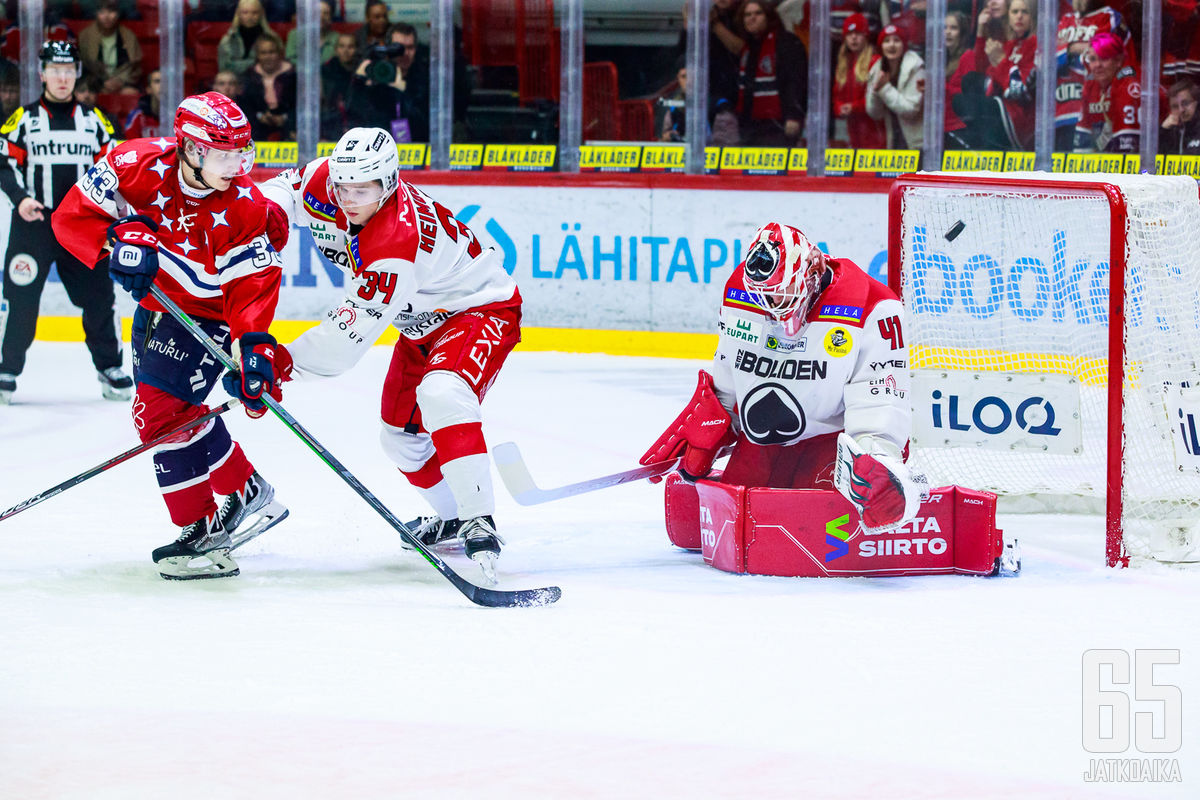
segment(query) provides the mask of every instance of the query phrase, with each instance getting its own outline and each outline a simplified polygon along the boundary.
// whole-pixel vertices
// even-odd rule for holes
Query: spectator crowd
[[[389,6],[381,0],[367,0],[364,23],[344,22],[345,0],[322,0],[319,5],[320,20],[321,138],[335,141],[347,128],[360,125],[390,128],[399,142],[428,140],[429,54],[418,43],[416,30],[409,23],[389,21]],[[236,100],[250,119],[256,141],[296,139],[297,75],[294,64],[298,48],[294,0],[188,0],[185,87],[188,92],[215,90]],[[48,0],[43,12],[46,39],[76,42],[83,62],[83,73],[77,83],[76,100],[104,109],[122,137],[159,135],[160,81],[156,2],[144,0]],[[18,105],[19,93],[17,3],[0,5],[6,14],[0,48],[0,102],[5,117]],[[205,58],[206,36],[211,38],[212,59]]]
[[[830,147],[921,149],[926,95],[926,0],[831,0],[832,37]],[[1037,0],[949,0],[943,26],[945,50],[945,149],[1033,150],[1037,85]],[[757,118],[767,116],[784,129],[789,142],[799,133],[792,120],[804,118],[811,9],[809,0],[713,0],[710,10],[710,140],[718,144],[779,144],[779,136],[766,136]],[[1059,152],[1137,152],[1140,144],[1143,0],[1056,0],[1058,15],[1055,49],[1054,149]],[[1163,20],[1159,152],[1200,155],[1200,123],[1195,116],[1200,76],[1200,3],[1195,0],[1161,0]],[[765,13],[768,30],[791,56],[774,58],[777,73],[764,80],[762,48],[755,45],[760,10]],[[682,138],[678,124],[659,129],[664,138]],[[767,100],[765,114],[755,110],[763,98],[777,95],[780,101]],[[659,119],[673,122],[664,110]]]
[[[830,147],[921,149],[925,145],[923,120],[929,91],[943,90],[945,149],[1033,150],[1038,73],[1037,0],[948,0],[944,22],[945,86],[926,85],[926,0],[831,0]],[[812,0],[712,0],[709,10],[707,138],[712,144],[785,147],[805,144]],[[1057,152],[1138,152],[1142,114],[1141,61],[1143,0],[1056,0],[1054,129]],[[412,24],[392,21],[384,0],[367,0],[355,23],[345,20],[345,0],[322,0],[320,7],[320,137],[330,141],[355,125],[385,127],[401,142],[429,140],[429,56]],[[298,40],[294,0],[187,0],[186,90],[215,90],[238,100],[252,121],[256,141],[293,140],[296,134]],[[85,67],[76,96],[107,111],[123,136],[154,135],[160,132],[157,3],[152,0],[47,0],[44,11],[47,38],[76,41]],[[1163,14],[1159,152],[1200,155],[1200,0],[1160,0]],[[680,142],[687,132],[686,7],[678,47],[659,71],[661,89],[636,101],[657,111],[636,136]],[[6,2],[7,19],[0,46],[0,109],[7,115],[18,102],[16,2]],[[487,68],[472,63],[467,80],[456,62],[456,125],[465,115],[460,89]],[[461,30],[455,32],[460,61],[464,58]]]

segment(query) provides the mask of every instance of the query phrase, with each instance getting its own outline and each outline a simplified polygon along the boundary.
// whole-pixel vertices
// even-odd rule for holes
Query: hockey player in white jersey
[[[691,481],[709,475],[717,450],[729,443],[735,448],[719,482],[750,487],[799,488],[836,488],[859,510],[865,530],[885,530],[911,519],[920,504],[921,488],[903,461],[911,426],[908,356],[903,337],[903,307],[895,295],[849,260],[828,258],[796,228],[771,222],[758,230],[745,261],[727,281],[719,318],[719,338],[711,375],[701,370],[698,388],[685,410],[641,459],[643,465],[682,456],[680,473]]]
[[[483,248],[469,228],[422,191],[400,179],[396,145],[390,133],[378,128],[354,128],[342,136],[331,155],[282,174],[260,186],[264,195],[278,204],[294,224],[308,227],[321,251],[348,274],[346,298],[327,312],[323,321],[289,346],[297,375],[336,376],[355,364],[390,324],[400,331],[382,392],[382,445],[385,452],[434,509],[435,515],[413,522],[424,545],[447,547],[460,543],[493,582],[502,540],[496,533],[490,464],[482,430],[481,402],[520,335],[521,297],[493,248]]]

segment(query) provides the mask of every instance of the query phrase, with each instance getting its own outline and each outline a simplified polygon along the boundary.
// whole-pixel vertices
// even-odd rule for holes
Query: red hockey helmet
[[[197,171],[207,166],[218,171],[233,175],[243,175],[249,172],[254,163],[255,149],[249,121],[240,107],[232,100],[216,91],[184,98],[175,115],[174,132],[180,146],[187,155],[195,154]]]
[[[799,230],[779,223],[768,223],[759,229],[744,261],[745,286],[750,297],[771,316],[783,322],[797,312],[806,314],[818,290],[821,278],[826,268],[825,256]]]

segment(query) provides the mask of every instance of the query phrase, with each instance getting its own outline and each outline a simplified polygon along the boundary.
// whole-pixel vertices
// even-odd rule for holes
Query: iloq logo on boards
[[[1054,375],[979,373],[944,370],[914,370],[913,375],[913,441],[924,447],[970,447],[1076,454],[1082,450],[1078,384],[1073,377]]]

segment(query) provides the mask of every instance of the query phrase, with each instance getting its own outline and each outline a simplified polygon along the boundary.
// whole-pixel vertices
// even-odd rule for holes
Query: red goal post
[[[1109,566],[1127,565],[1131,556],[1173,561],[1200,560],[1200,449],[1193,433],[1200,417],[1200,194],[1193,179],[1136,175],[1055,176],[1044,173],[995,174],[931,173],[903,176],[892,186],[889,208],[889,284],[905,300],[914,416],[912,462],[936,483],[948,482],[1009,495],[1041,498],[1044,511],[1078,508],[1079,497],[1103,502],[1106,518],[1106,559]]]

